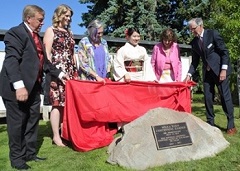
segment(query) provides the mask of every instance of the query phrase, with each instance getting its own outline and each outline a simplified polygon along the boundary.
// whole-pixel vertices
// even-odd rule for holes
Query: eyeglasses
[[[199,28],[199,26],[198,24],[196,27],[189,29],[192,31],[196,30],[198,26]]]

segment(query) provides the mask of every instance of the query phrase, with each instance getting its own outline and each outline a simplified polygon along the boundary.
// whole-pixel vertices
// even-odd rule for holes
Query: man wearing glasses
[[[192,51],[192,61],[185,81],[189,81],[191,77],[197,69],[200,59],[201,59],[203,63],[202,67],[203,79],[204,94],[204,98],[206,109],[206,115],[207,121],[210,125],[215,126],[214,119],[215,116],[213,107],[214,91],[215,86],[217,86],[219,93],[221,97],[221,102],[223,110],[227,117],[227,135],[235,135],[237,131],[235,127],[234,120],[234,116],[233,111],[234,111],[229,83],[229,77],[231,73],[231,66],[229,54],[228,50],[222,38],[216,30],[204,29],[203,24],[203,20],[200,18],[193,18],[188,22],[189,28],[192,33],[196,37],[191,41]]]
[[[26,162],[31,161],[39,162],[47,159],[36,156],[38,151],[37,146],[38,124],[40,116],[40,105],[41,101],[40,96],[43,72],[47,73],[64,80],[69,79],[68,75],[53,66],[50,61],[47,60],[46,53],[44,50],[43,45],[38,34],[43,24],[45,13],[43,9],[35,5],[27,5],[23,11],[23,22],[19,25],[8,30],[4,38],[6,56],[5,57],[0,75],[0,95],[1,95],[6,109],[7,121],[7,129],[9,141],[9,154],[11,165],[14,169],[21,170],[27,170],[31,168]]]

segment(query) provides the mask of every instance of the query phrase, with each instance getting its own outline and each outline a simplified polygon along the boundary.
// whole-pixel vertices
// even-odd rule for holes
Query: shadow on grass
[[[5,126],[6,124],[6,118],[0,118],[0,127],[1,125],[0,129],[0,133],[7,131],[7,127]],[[2,125],[4,126],[1,126]]]
[[[0,118],[0,126],[2,124],[6,124],[6,117],[2,117],[4,118]]]
[[[218,125],[215,124],[214,126],[218,128],[223,132],[227,131],[227,129]]]
[[[192,109],[192,113],[196,114],[197,116],[203,118],[201,117],[205,117],[205,110],[206,112],[205,106],[193,106]]]
[[[206,116],[206,112],[205,105],[203,104],[199,105],[192,106],[192,111],[194,114],[196,116],[202,119],[204,118],[205,120]],[[216,108],[215,107],[214,112],[216,115],[221,115],[225,116],[225,114],[222,109],[223,108],[218,109],[220,108]],[[213,125],[218,128],[222,131],[225,132],[226,130],[227,129],[219,125],[214,124],[216,125]]]
[[[43,144],[44,140],[45,137],[49,137],[52,138],[52,132],[51,125],[49,121],[46,121],[46,124],[42,125],[44,124],[39,124],[38,136],[37,145],[38,145],[37,148],[37,154]]]
[[[50,121],[44,121],[40,120],[41,123],[39,123],[38,137],[37,142],[37,155],[40,149],[41,147],[42,149],[43,143],[45,138],[48,138],[52,140],[52,131]],[[6,118],[0,118],[0,133],[7,132]],[[74,149],[73,148],[72,144],[66,141],[65,142],[64,140],[65,144],[67,144],[68,148]],[[0,171],[1,171],[1,167],[0,166]]]
[[[45,123],[43,124],[39,124],[38,140],[38,145],[37,150],[38,152],[43,144],[44,140],[45,137],[46,139],[46,137],[51,139],[52,140],[53,135],[50,121],[45,121],[41,123]],[[69,148],[73,149],[73,147],[72,143],[66,140],[62,139],[63,143]],[[54,141],[50,142],[54,145],[53,142]],[[61,131],[60,134],[61,136]]]
[[[38,140],[37,145],[37,152],[38,154],[39,150],[43,144],[44,138],[45,137],[49,137],[53,136],[50,134],[52,133],[51,128],[50,122],[46,122],[46,124],[45,125],[39,124],[38,138],[37,142]],[[6,118],[0,118],[0,133],[7,132],[7,129]],[[1,167],[0,170],[1,171]]]
[[[7,127],[3,126],[5,127],[0,127],[0,133],[5,132],[7,131]]]

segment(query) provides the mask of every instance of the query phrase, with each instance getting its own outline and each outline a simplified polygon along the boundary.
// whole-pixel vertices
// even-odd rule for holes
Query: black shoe
[[[28,165],[26,164],[24,164],[20,166],[12,166],[12,168],[19,170],[27,170],[32,168]]]
[[[40,162],[46,160],[46,158],[35,156],[35,157],[28,159],[27,160],[27,161],[31,161]]]

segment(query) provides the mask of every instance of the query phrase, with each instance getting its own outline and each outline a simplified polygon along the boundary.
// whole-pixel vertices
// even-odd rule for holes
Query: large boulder
[[[110,145],[108,149],[109,157],[107,161],[112,164],[117,164],[123,167],[131,169],[141,170],[145,170],[149,168],[160,166],[165,164],[170,163],[181,161],[187,161],[200,159],[206,157],[214,156],[218,153],[222,151],[229,146],[229,142],[224,138],[222,132],[216,127],[211,126],[197,117],[191,114],[183,112],[180,112],[165,108],[157,108],[147,112],[146,114],[142,116],[128,124],[124,125],[124,132],[121,137],[117,137]],[[167,146],[171,144],[170,143],[164,148],[158,148],[158,144],[155,140],[152,128],[152,126],[159,126],[168,124],[173,125],[178,123],[182,123],[186,124],[187,129],[187,133],[191,136],[186,138],[192,142],[192,143],[185,144],[183,143],[177,146]]]

